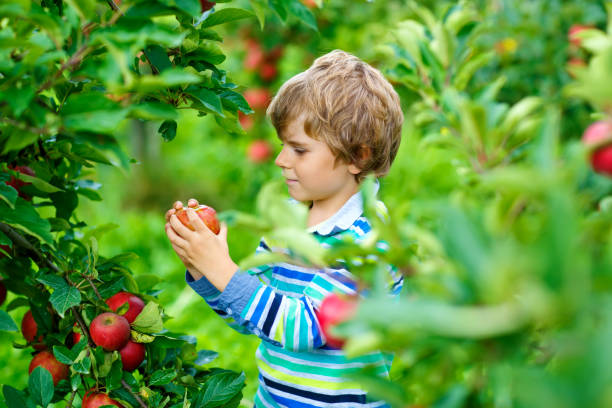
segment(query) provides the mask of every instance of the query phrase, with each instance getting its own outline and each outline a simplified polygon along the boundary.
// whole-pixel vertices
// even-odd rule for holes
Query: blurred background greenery
[[[133,121],[122,124],[118,129],[124,150],[136,162],[122,169],[99,166],[89,179],[101,184],[99,192],[104,202],[82,200],[76,214],[94,228],[113,224],[98,241],[101,252],[107,256],[130,251],[139,256],[128,266],[137,274],[153,274],[161,278],[159,300],[172,319],[166,325],[167,329],[197,336],[199,348],[219,351],[219,358],[210,364],[247,373],[246,399],[252,399],[258,383],[254,355],[259,339],[234,332],[184,284],[184,268],[168,243],[164,231],[164,213],[177,199],[185,202],[192,197],[221,211],[232,209],[253,212],[255,196],[264,182],[282,178],[272,162],[279,146],[274,130],[264,116],[264,108],[257,108],[251,123],[245,118],[242,123],[248,133],[243,137],[230,136],[210,116],[200,117],[190,113],[180,117],[176,139],[166,144],[157,133],[158,124]],[[228,24],[220,28],[225,41],[220,45],[229,58],[220,66],[237,75],[232,81],[245,86],[242,90],[267,89],[272,95],[284,81],[308,67],[316,57],[336,48],[351,52],[387,73],[392,33],[399,21],[414,17],[414,11],[403,1],[373,1],[329,0],[311,8],[317,18],[318,32],[299,22],[283,24],[278,20],[267,21],[263,32],[255,19]],[[560,104],[563,111],[562,136],[569,140],[578,140],[590,112],[583,102],[561,98],[561,90],[571,79],[564,67],[570,55],[566,31],[574,23],[602,25],[606,17],[602,2],[578,0],[508,0],[486,1],[474,1],[486,17],[486,30],[478,46],[495,52],[495,59],[476,75],[475,86],[486,84],[503,72],[506,80],[499,97],[503,102],[515,103],[526,95],[537,95]],[[440,148],[419,145],[423,130],[414,126],[412,117],[407,114],[400,151],[390,173],[381,183],[381,196],[388,206],[409,211],[410,201],[417,196],[444,197],[455,189],[461,178]],[[26,386],[29,351],[3,347],[0,351],[0,384],[10,384],[18,388]],[[235,260],[248,256],[256,247],[259,237],[244,229],[229,229],[230,250]],[[263,139],[271,145],[272,153],[263,160],[255,160],[247,153],[253,141]],[[441,14],[456,2],[427,0],[420,2]],[[409,363],[399,355],[391,375],[400,382]],[[255,52],[263,52],[263,60],[271,62],[274,69],[262,71],[262,63],[247,65]],[[406,110],[417,97],[405,87],[397,86]],[[20,334],[0,333],[0,345],[20,340]],[[248,1],[235,1],[246,6]]]

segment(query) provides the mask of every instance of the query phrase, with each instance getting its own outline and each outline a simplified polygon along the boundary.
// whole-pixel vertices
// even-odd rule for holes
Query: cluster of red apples
[[[145,305],[142,299],[128,292],[120,292],[106,300],[106,303],[113,312],[103,312],[94,318],[88,328],[91,339],[97,346],[101,346],[106,351],[118,351],[125,371],[133,371],[145,360],[145,346],[141,343],[134,342],[131,338],[131,324],[141,312]],[[35,349],[40,351],[32,358],[29,368],[29,374],[38,366],[44,367],[51,374],[54,385],[69,377],[69,367],[56,359],[52,352],[47,349],[42,336],[38,334],[38,326],[30,310],[24,315],[21,325],[21,332],[28,343]],[[113,405],[121,407],[119,403],[111,399],[106,394],[90,390],[84,397],[82,407],[87,408],[95,408],[101,405]],[[73,331],[72,336],[73,344],[78,343],[81,339],[82,332]],[[127,303],[127,311],[121,315],[114,312]]]

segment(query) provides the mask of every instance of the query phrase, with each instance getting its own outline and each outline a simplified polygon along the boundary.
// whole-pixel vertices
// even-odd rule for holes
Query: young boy
[[[367,400],[365,391],[346,377],[366,365],[374,365],[381,376],[388,376],[391,362],[389,356],[377,352],[348,360],[343,351],[327,346],[315,313],[324,297],[331,292],[355,294],[355,278],[345,269],[310,269],[284,263],[264,266],[246,271],[240,270],[230,257],[227,244],[227,227],[223,225],[218,236],[211,233],[192,210],[187,211],[195,231],[186,228],[173,213],[183,206],[178,201],[166,214],[166,232],[174,249],[187,268],[186,281],[220,315],[240,332],[257,335],[263,340],[256,354],[259,371],[259,386],[255,399],[255,407],[381,407],[386,403]],[[357,240],[364,238],[371,228],[363,213],[362,198],[359,191],[360,183],[369,172],[381,177],[386,174],[398,150],[403,117],[398,96],[392,87],[377,70],[352,55],[336,50],[317,59],[309,69],[293,77],[284,84],[269,106],[267,112],[283,144],[275,163],[282,170],[291,198],[309,204],[308,229],[324,246],[347,234]],[[398,295],[402,284],[402,277],[393,273],[392,294]],[[256,251],[270,250],[263,238]],[[197,200],[190,199],[188,207],[197,206]]]

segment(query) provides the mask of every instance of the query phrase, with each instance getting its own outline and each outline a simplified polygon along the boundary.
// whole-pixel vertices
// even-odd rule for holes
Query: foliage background
[[[125,169],[99,166],[94,178],[101,184],[102,203],[82,200],[76,214],[91,225],[115,224],[116,228],[108,231],[98,244],[105,256],[130,250],[140,256],[129,265],[136,274],[154,274],[162,278],[160,301],[173,319],[166,324],[169,329],[192,334],[197,337],[199,347],[219,351],[219,358],[212,364],[238,371],[245,370],[247,377],[246,399],[251,399],[256,389],[257,375],[253,355],[259,340],[235,333],[186,287],[182,265],[167,243],[163,229],[163,214],[173,201],[195,197],[219,210],[237,209],[247,212],[254,212],[254,197],[264,182],[281,178],[271,161],[259,165],[249,161],[245,153],[251,141],[260,138],[269,140],[277,150],[279,146],[272,128],[258,112],[256,125],[243,137],[230,136],[210,117],[199,118],[193,114],[183,114],[180,119],[176,139],[167,144],[155,133],[158,126],[126,121],[117,129],[124,150],[139,162]],[[535,0],[528,2],[514,0],[484,1],[473,2],[485,17],[488,29],[481,38],[479,48],[496,51],[496,56],[477,76],[471,86],[478,87],[489,82],[502,71],[507,80],[499,95],[502,101],[513,103],[528,95],[539,95],[563,108],[562,137],[569,142],[577,140],[590,120],[590,110],[584,102],[561,97],[562,89],[571,79],[565,68],[569,52],[566,34],[570,25],[580,22],[603,26],[606,18],[602,1]],[[225,41],[221,46],[229,58],[220,66],[235,74],[234,82],[250,88],[265,86],[274,91],[287,79],[306,68],[315,57],[335,48],[340,48],[355,54],[383,70],[389,68],[391,33],[399,21],[416,16],[404,1],[370,1],[331,0],[322,2],[322,8],[314,10],[320,28],[317,32],[296,21],[286,24],[270,20],[262,33],[256,19],[221,27]],[[407,116],[401,148],[391,172],[382,182],[381,195],[389,207],[401,208],[415,198],[425,195],[435,198],[445,197],[453,192],[460,180],[451,167],[447,153],[419,145],[424,130],[414,125],[412,117]],[[282,43],[285,51],[278,64],[278,76],[271,82],[262,81],[257,75],[242,68],[247,35],[256,38],[269,50]],[[26,386],[29,351],[3,347],[0,351],[0,384],[10,384],[18,388]],[[259,236],[245,229],[231,229],[229,235],[231,252],[237,260],[249,255],[255,248]],[[409,366],[408,356],[398,355],[391,374],[401,383]],[[439,13],[452,2],[428,0],[420,3]],[[397,86],[407,111],[416,96],[404,88]],[[0,333],[0,343],[8,345],[19,338],[20,334]],[[18,323],[22,316],[13,315]],[[248,2],[235,1],[247,7]]]

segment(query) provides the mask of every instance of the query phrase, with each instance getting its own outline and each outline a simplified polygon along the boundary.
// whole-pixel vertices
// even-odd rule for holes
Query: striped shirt
[[[328,293],[356,294],[356,278],[345,268],[312,269],[285,263],[279,263],[236,272],[222,293],[204,278],[194,281],[190,274],[186,273],[187,283],[232,327],[242,333],[255,335],[263,339],[255,355],[259,372],[259,385],[255,400],[256,407],[387,407],[384,401],[370,401],[359,385],[346,376],[366,366],[372,366],[379,375],[388,377],[393,355],[381,352],[375,352],[349,359],[343,351],[328,346],[314,313]],[[348,235],[357,241],[362,240],[371,229],[370,223],[363,216],[363,201],[360,193],[355,193],[339,211],[327,220],[308,229],[323,247],[328,247]],[[403,282],[401,275],[390,266],[389,284],[391,296],[398,296]],[[263,238],[256,252],[271,250]]]

